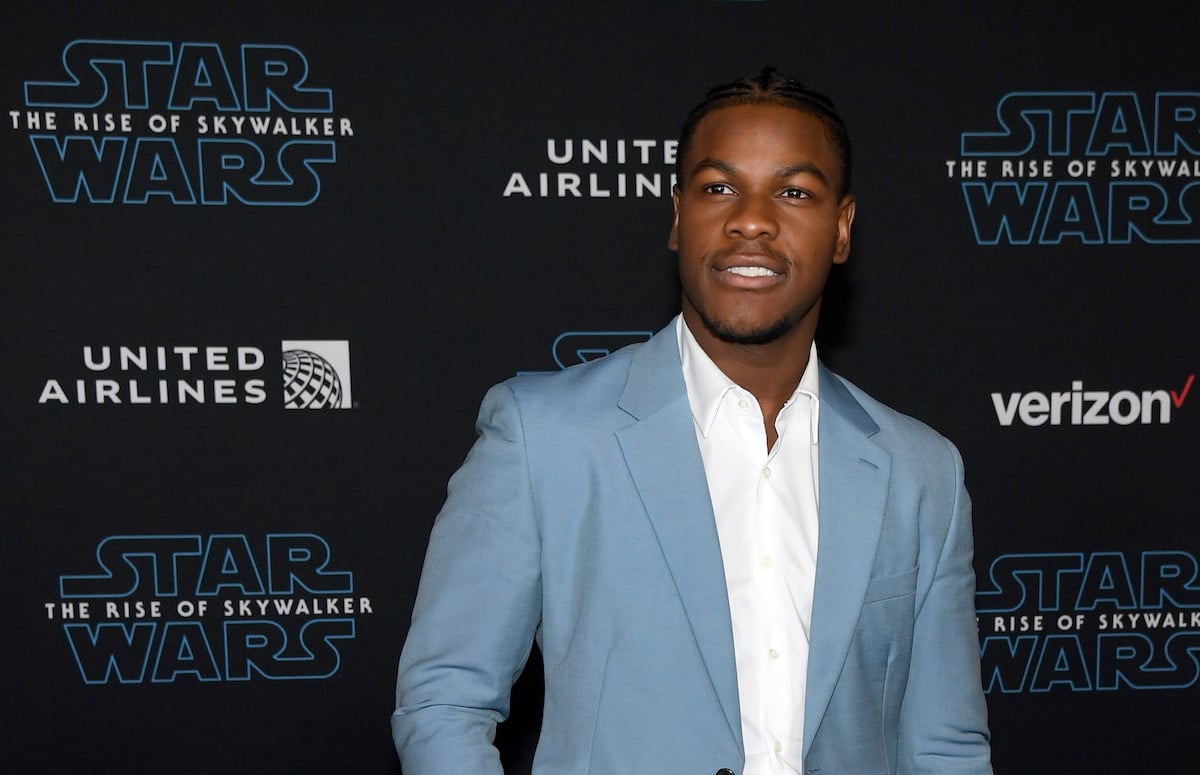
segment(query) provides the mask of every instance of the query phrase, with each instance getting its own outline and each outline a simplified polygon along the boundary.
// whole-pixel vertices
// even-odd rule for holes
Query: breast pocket
[[[865,598],[864,604],[868,604],[896,598],[914,594],[918,569],[914,568],[903,573],[891,575],[874,577],[870,579]]]

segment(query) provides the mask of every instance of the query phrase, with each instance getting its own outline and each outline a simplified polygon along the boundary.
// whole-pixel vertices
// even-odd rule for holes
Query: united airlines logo
[[[960,185],[967,217],[978,245],[1132,244],[1200,244],[1200,92],[1165,91],[1149,94],[1121,91],[1081,92],[1012,92],[998,99],[995,120],[961,134],[959,156],[945,161],[945,175]]]
[[[544,160],[535,168],[511,171],[501,195],[505,198],[560,198],[581,199],[664,198],[670,196],[675,182],[674,168],[678,142],[672,139],[626,138],[549,138],[545,141]]]
[[[67,44],[61,54],[61,68],[45,78],[24,81],[24,106],[7,111],[10,129],[27,135],[50,199],[60,203],[214,205],[309,205],[321,192],[321,168],[336,161],[338,143],[354,134],[350,119],[334,113],[333,90],[322,85],[304,53],[292,46],[247,44],[229,48],[215,43],[78,39]]]
[[[283,354],[283,372],[284,406],[289,409],[340,409],[353,407],[350,372],[349,343],[345,341],[328,340],[324,341],[286,341],[282,342]]]
[[[269,350],[257,345],[83,345],[78,365],[43,381],[37,401],[41,405],[143,406],[154,405],[196,406],[281,405],[288,409],[345,409],[354,407],[350,366],[350,343],[345,340],[283,340],[281,345],[281,361],[268,355]]]

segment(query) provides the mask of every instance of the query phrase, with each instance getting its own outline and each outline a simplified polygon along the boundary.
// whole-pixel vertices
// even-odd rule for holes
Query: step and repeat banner
[[[394,677],[428,534],[450,476],[472,442],[474,413],[487,386],[520,372],[557,370],[647,338],[679,308],[672,254],[666,249],[678,125],[708,87],[773,65],[834,97],[854,136],[858,213],[851,261],[833,275],[818,345],[828,363],[885,401],[930,423],[961,446],[975,506],[981,657],[999,773],[1196,772],[1193,718],[1200,709],[1200,541],[1196,463],[1200,449],[1200,63],[1191,4],[1153,2],[1116,10],[1083,3],[996,3],[935,10],[921,4],[676,0],[656,3],[25,4],[2,11],[3,217],[3,579],[6,770],[14,772],[400,772],[388,737]],[[537,667],[517,683],[514,715],[499,737],[510,772],[528,771],[540,719]]]

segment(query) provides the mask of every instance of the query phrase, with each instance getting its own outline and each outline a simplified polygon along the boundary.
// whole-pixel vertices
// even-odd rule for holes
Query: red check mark
[[[1178,393],[1172,389],[1170,392],[1173,404],[1177,408],[1181,407],[1189,392],[1195,378],[1195,374],[1190,374],[1181,391]]]

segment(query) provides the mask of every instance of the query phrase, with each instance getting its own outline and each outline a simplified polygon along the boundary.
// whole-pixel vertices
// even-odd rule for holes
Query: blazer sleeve
[[[496,724],[508,716],[511,687],[526,663],[541,614],[540,541],[534,513],[521,416],[511,388],[499,384],[485,396],[476,425],[478,438],[460,469],[451,477],[446,501],[433,526],[408,636],[400,659],[392,726],[393,738],[405,775],[499,775],[502,771],[497,750],[493,746]]]
[[[950,442],[943,440],[952,459],[953,503],[934,507],[949,510],[949,522],[927,594],[916,602],[911,668],[901,712],[899,772],[903,774],[964,773],[991,775],[990,738],[987,723],[987,710],[981,686],[979,642],[975,610],[975,586],[970,501],[964,485],[961,456]],[[944,525],[945,515],[937,520]]]

